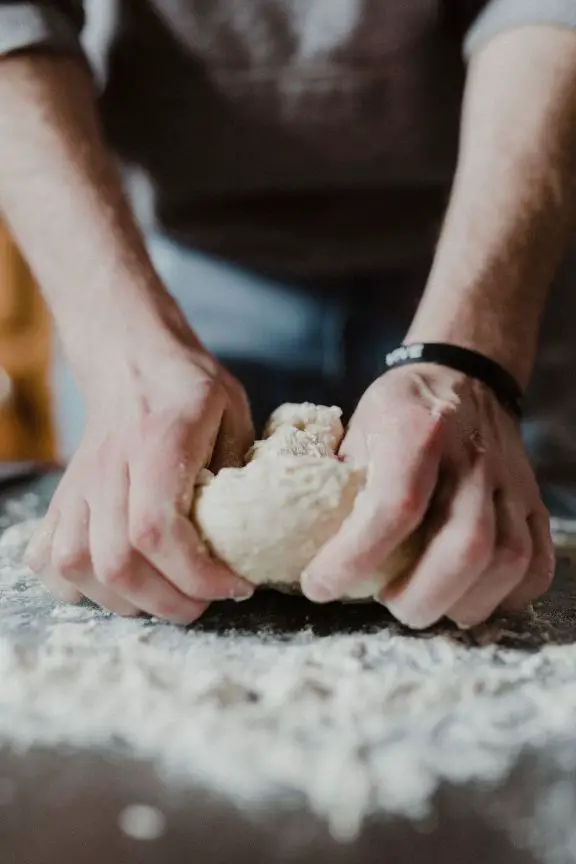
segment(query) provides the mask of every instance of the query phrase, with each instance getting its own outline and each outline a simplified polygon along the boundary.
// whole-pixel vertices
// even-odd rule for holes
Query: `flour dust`
[[[229,796],[237,805],[256,809],[274,801],[301,801],[328,823],[334,836],[345,840],[355,836],[368,816],[376,812],[419,818],[428,814],[434,794],[443,783],[492,785],[502,781],[525,749],[542,750],[576,764],[576,645],[545,645],[537,650],[486,645],[474,648],[439,634],[428,639],[403,635],[393,629],[318,637],[308,630],[285,636],[263,633],[189,631],[155,622],[121,620],[89,608],[58,607],[20,562],[29,530],[20,525],[3,535],[0,551],[0,741],[20,752],[37,745],[106,748],[121,742],[137,757],[152,759],[166,779],[205,786]]]

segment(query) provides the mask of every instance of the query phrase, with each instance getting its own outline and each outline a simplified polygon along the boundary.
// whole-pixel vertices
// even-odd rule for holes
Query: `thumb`
[[[235,406],[230,405],[223,414],[219,431],[213,450],[210,466],[211,470],[215,473],[224,467],[240,467],[244,465],[246,454],[254,442],[254,429],[247,399],[245,405]]]

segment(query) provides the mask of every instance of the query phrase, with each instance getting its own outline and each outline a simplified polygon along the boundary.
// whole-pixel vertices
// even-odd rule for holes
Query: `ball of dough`
[[[240,468],[222,468],[216,476],[206,469],[199,475],[191,516],[211,552],[252,583],[287,590],[299,590],[301,574],[318,551],[338,530],[352,510],[357,496],[365,486],[366,472],[337,459],[336,452],[344,431],[339,408],[304,404],[283,404],[272,414],[261,441],[256,442],[246,456],[246,464]],[[415,533],[369,578],[363,580],[344,599],[371,599],[413,564],[421,551],[421,537]]]

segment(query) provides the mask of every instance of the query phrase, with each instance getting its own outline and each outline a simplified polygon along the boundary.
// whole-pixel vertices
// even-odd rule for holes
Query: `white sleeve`
[[[473,24],[467,34],[464,43],[464,54],[468,59],[476,50],[501,32],[535,24],[548,25],[576,29],[576,0],[491,0]]]
[[[56,52],[69,54],[82,53],[80,36],[84,22],[83,4],[77,0],[44,0],[40,2],[22,2],[11,0],[0,0],[0,55],[5,55],[30,48],[42,47]]]

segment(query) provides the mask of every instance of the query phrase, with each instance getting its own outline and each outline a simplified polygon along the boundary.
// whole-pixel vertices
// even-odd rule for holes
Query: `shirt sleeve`
[[[37,2],[20,2],[20,0],[0,0],[0,56],[27,49],[40,47],[66,54],[82,54],[80,37],[84,22],[84,10],[82,0],[37,0]]]
[[[491,0],[470,28],[466,36],[464,44],[464,51],[466,58],[470,57],[477,49],[501,32],[514,29],[528,25],[540,24],[557,26],[576,29],[576,0]]]

